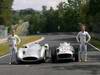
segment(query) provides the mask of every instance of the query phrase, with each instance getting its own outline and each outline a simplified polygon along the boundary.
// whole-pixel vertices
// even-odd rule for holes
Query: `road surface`
[[[88,62],[70,62],[54,63],[50,63],[50,62],[39,64],[28,64],[14,65],[10,65],[8,64],[9,60],[9,56],[8,56],[1,58],[0,59],[0,75],[100,75],[100,52],[96,50],[95,50],[89,46],[88,49]],[[75,36],[70,34],[52,34],[48,35],[41,35],[45,37],[45,40],[39,43],[42,43],[40,44],[48,43],[50,45],[50,49],[54,49],[55,47],[59,46],[59,43],[64,42],[66,41],[71,43],[73,45],[78,45],[76,41]]]

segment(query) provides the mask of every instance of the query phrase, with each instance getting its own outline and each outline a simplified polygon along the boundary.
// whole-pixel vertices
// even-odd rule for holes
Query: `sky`
[[[37,10],[41,10],[43,5],[46,5],[48,9],[49,7],[50,9],[50,5],[51,6],[55,9],[58,4],[58,3],[62,1],[63,2],[67,0],[14,0],[12,8],[15,10],[19,10],[23,9],[30,8]]]

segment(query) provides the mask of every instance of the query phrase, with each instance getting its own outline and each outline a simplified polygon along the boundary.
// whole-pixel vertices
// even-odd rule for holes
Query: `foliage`
[[[67,2],[61,2],[57,5],[57,9],[52,8],[51,6],[50,9],[47,9],[47,6],[42,6],[42,11],[38,11],[28,8],[30,9],[24,9],[19,11],[15,11],[11,12],[11,8],[13,0],[0,0],[0,24],[9,25],[11,25],[12,22],[14,24],[19,23],[19,20],[28,21],[29,21],[30,24],[29,29],[28,28],[30,34],[36,33],[51,32],[66,32],[79,31],[79,23],[82,22],[80,23],[85,23],[87,25],[88,29],[89,30],[93,32],[100,32],[99,28],[100,22],[99,24],[100,16],[99,18],[100,14],[100,1],[98,0],[67,0]]]
[[[11,9],[13,1],[14,0],[0,0],[0,25],[10,25],[11,23],[11,18],[12,14]]]

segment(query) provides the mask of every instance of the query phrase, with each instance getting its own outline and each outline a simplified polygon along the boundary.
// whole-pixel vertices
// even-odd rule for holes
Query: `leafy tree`
[[[100,1],[96,0],[68,0],[68,2],[67,3],[63,2],[59,3],[56,10],[54,10],[51,6],[51,8],[47,10],[47,7],[45,6],[42,7],[42,11],[38,11],[38,12],[34,10],[35,13],[31,13],[32,15],[30,19],[29,18],[30,23],[30,27],[29,28],[30,33],[35,33],[39,31],[40,32],[66,32],[78,31],[79,25],[80,22],[85,23],[86,23],[87,27],[88,25],[89,30],[93,31],[100,32],[99,27],[100,12],[99,7],[100,9],[99,5],[100,3],[99,3]],[[27,19],[27,16],[26,17]]]
[[[99,25],[100,27],[100,21],[99,23],[100,17],[99,18],[100,14],[100,0],[90,0],[89,3],[89,8],[88,12],[89,18],[89,22],[91,26],[92,31],[96,32],[100,32]]]
[[[14,0],[0,0],[0,24],[3,25],[10,25],[11,23],[11,18],[12,14],[11,9],[13,1]]]

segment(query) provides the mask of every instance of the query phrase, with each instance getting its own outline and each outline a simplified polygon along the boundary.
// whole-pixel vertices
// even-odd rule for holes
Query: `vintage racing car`
[[[51,61],[53,62],[57,62],[59,60],[63,60],[68,59],[74,61],[78,61],[78,49],[77,48],[75,49],[70,43],[64,42],[65,43],[60,43],[60,46],[58,48],[51,50]]]
[[[45,62],[47,55],[47,51],[49,50],[49,46],[50,45],[46,44],[42,46],[40,44],[36,43],[34,44],[29,45],[31,46],[24,46],[24,48],[19,48],[18,52],[17,53],[17,63],[26,62],[40,62],[41,61]]]

